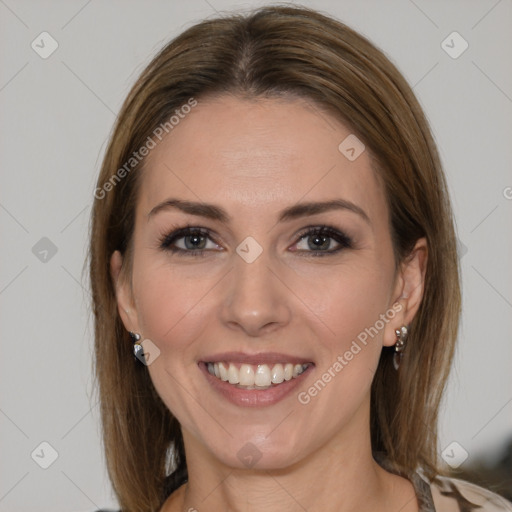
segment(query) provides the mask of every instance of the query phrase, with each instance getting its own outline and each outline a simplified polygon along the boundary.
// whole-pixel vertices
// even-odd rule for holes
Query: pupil
[[[201,241],[201,238],[205,238],[201,235],[190,235],[190,236],[185,239],[185,240],[190,239],[191,243],[190,242],[191,247],[189,246],[188,248],[195,248],[197,249]],[[187,247],[189,244],[186,243]]]
[[[314,241],[313,244],[315,245],[311,246],[310,244],[310,247],[313,247],[318,248],[326,245],[325,244],[326,240],[327,242],[327,247],[329,244],[327,240],[329,238],[328,237],[317,235],[315,235],[312,237]],[[321,242],[322,240],[324,241],[322,242]],[[319,241],[320,241],[320,243],[318,243]]]

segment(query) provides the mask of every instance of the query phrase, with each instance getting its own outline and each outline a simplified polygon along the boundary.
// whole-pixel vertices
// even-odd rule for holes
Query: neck
[[[339,432],[336,436],[301,460],[284,468],[252,469],[238,469],[223,464],[199,447],[184,433],[185,445],[195,448],[187,450],[188,482],[175,496],[181,506],[175,510],[190,510],[235,511],[252,512],[264,510],[268,512],[298,511],[319,512],[335,511],[339,512],[400,510],[404,512],[418,511],[413,488],[409,481],[387,472],[376,463],[372,456],[369,429],[369,407],[360,411],[367,428],[361,429],[362,421],[353,421]]]

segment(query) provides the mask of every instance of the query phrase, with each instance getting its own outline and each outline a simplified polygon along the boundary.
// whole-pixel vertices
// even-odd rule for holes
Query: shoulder
[[[497,512],[512,512],[512,503],[499,495],[489,490],[464,480],[442,476],[438,476],[432,481],[430,486],[436,512],[470,512],[474,511]]]

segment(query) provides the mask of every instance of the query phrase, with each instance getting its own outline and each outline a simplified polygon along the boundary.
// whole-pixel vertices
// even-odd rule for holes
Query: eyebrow
[[[364,210],[357,205],[344,199],[334,199],[329,201],[319,202],[308,202],[298,203],[281,211],[278,217],[278,222],[282,222],[317,214],[333,210],[347,210],[357,214],[366,222],[371,225],[369,217]],[[159,212],[171,209],[177,209],[185,213],[210,219],[219,221],[228,224],[232,219],[223,208],[217,205],[201,202],[195,202],[170,198],[155,206],[148,214],[148,220]]]

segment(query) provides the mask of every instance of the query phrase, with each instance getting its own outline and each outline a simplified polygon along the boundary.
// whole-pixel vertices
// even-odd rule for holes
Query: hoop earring
[[[402,361],[403,356],[403,352],[406,346],[408,335],[408,331],[407,326],[403,325],[400,329],[395,329],[395,333],[397,337],[396,342],[394,346],[395,347],[395,351],[393,355],[393,366],[397,371]]]

